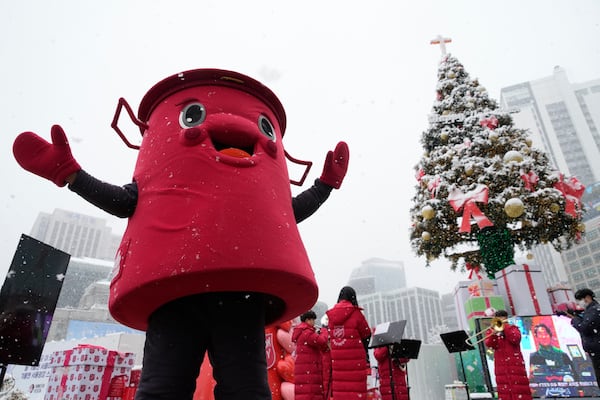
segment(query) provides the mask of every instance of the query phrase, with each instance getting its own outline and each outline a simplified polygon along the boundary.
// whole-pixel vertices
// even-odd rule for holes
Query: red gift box
[[[73,349],[64,351],[54,352],[51,357],[49,365],[52,369],[48,382],[48,388],[44,400],[102,400],[121,399],[125,388],[129,380],[130,372],[135,360],[135,355],[131,353],[120,353],[108,350],[102,347],[86,345],[82,345]]]

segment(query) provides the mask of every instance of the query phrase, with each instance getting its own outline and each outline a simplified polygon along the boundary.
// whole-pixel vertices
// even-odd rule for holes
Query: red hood
[[[303,322],[298,325],[294,327],[292,334],[292,342],[296,342],[301,334],[305,329],[310,329],[314,330],[316,329],[305,322]]]
[[[329,326],[338,325],[343,325],[344,323],[351,315],[355,310],[362,310],[362,308],[355,306],[350,302],[346,300],[342,300],[333,307],[333,308],[327,311],[327,313],[329,320]]]

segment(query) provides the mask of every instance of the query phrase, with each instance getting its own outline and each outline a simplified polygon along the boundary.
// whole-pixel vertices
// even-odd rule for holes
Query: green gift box
[[[475,332],[476,327],[475,320],[479,318],[489,318],[493,317],[493,312],[491,314],[486,314],[486,310],[498,310],[505,309],[504,301],[501,296],[483,296],[479,297],[472,297],[465,301],[465,313],[469,326],[470,332]]]

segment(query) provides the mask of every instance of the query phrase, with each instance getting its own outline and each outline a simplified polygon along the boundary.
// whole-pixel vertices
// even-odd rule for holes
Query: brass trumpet
[[[491,321],[488,328],[492,328],[494,331],[478,339],[476,337],[484,333],[487,329],[476,333],[465,340],[466,343],[474,347],[478,344],[486,339],[491,336],[498,333],[503,332],[505,323],[508,321],[498,317],[494,317]],[[477,339],[474,343],[472,340],[474,339]]]

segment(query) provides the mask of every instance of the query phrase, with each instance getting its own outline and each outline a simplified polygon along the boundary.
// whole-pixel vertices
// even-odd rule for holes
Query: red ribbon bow
[[[573,217],[577,217],[577,208],[581,208],[580,206],[581,202],[581,198],[585,190],[585,186],[575,177],[572,177],[567,181],[564,180],[564,175],[560,173],[560,177],[559,181],[554,184],[554,188],[558,189],[564,196],[566,201],[565,212],[573,216]]]
[[[437,193],[441,180],[439,176],[436,176],[433,180],[428,183],[428,189],[431,193],[431,197],[433,200],[437,194]]]
[[[468,287],[468,291],[469,291],[471,297],[481,297],[481,292],[479,286],[473,285],[472,285]]]
[[[480,125],[483,127],[489,128],[489,129],[493,130],[498,127],[498,120],[496,117],[492,116],[492,117],[484,119],[483,118],[480,122]]]
[[[475,273],[477,279],[481,281],[482,277],[479,272],[480,272],[481,268],[480,265],[474,265],[470,263],[467,262],[466,265],[466,269],[471,272],[469,272],[468,279],[472,279],[473,274]]]
[[[418,182],[421,182],[422,177],[425,175],[425,171],[424,173],[423,169],[419,169],[416,173],[416,175],[415,176]]]
[[[539,180],[539,178],[535,172],[530,170],[527,174],[523,173],[522,172],[521,177],[525,183],[525,186],[528,190],[533,192],[533,191]]]
[[[483,214],[483,212],[477,207],[476,202],[487,204],[488,202],[488,187],[481,184],[471,191],[466,193],[461,192],[459,189],[455,189],[449,194],[448,199],[451,205],[457,213],[463,207],[462,223],[459,232],[471,232],[470,222],[472,217],[480,228],[481,229],[495,225]]]

